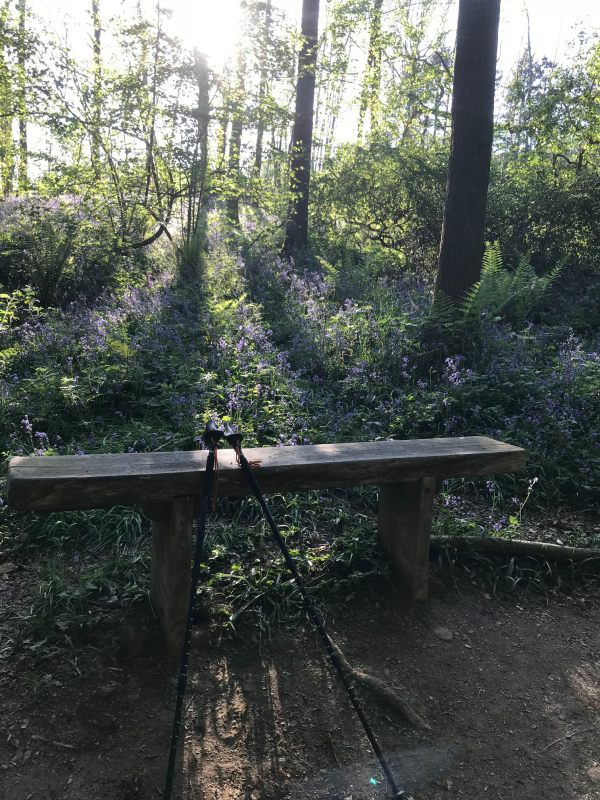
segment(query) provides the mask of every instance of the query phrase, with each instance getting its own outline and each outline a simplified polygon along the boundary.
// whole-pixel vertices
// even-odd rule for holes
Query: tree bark
[[[163,34],[161,20],[162,10],[160,2],[156,2],[156,33],[154,43],[152,78],[151,88],[148,95],[149,111],[146,123],[147,127],[146,138],[146,174],[143,205],[148,207],[152,185],[153,183],[157,197],[157,203],[160,212],[161,201],[160,190],[156,174],[155,155],[158,82],[158,75],[161,56],[161,42]]]
[[[377,109],[381,80],[381,66],[382,50],[381,29],[383,0],[374,0],[371,17],[369,37],[368,55],[360,101],[359,114],[358,141],[362,141],[367,110],[371,114],[371,132],[376,132],[378,121]]]
[[[100,173],[100,140],[99,142],[101,124],[102,82],[101,37],[101,29],[100,6],[99,0],[92,0],[92,11],[91,11],[93,30],[93,78],[92,101],[92,113],[93,125],[91,145],[91,159],[92,165],[97,175]]]
[[[7,43],[9,32],[9,19],[8,6],[4,6],[0,11],[0,193],[3,198],[12,194],[15,168],[15,150],[13,136],[14,103],[13,90],[13,78],[9,65],[9,55]]]
[[[229,186],[226,206],[229,218],[235,225],[239,224],[240,172],[240,165],[244,118],[245,84],[246,62],[241,42],[238,54],[237,72],[234,90],[231,102],[231,130],[229,142],[228,167]]]
[[[486,207],[492,149],[494,97],[500,0],[460,0],[453,85],[451,151],[436,287],[436,300],[444,295],[456,301],[462,300],[468,291],[479,279],[484,248]]]
[[[192,164],[189,175],[189,191],[187,195],[187,211],[183,234],[183,246],[180,253],[182,278],[189,282],[199,280],[204,246],[203,225],[207,208],[206,182],[208,163],[208,129],[210,120],[209,75],[207,59],[204,53],[194,50],[194,73],[197,89],[197,100],[196,115],[197,125]]]
[[[319,0],[303,0],[301,30],[302,40],[298,64],[295,113],[291,147],[290,182],[290,204],[283,248],[283,254],[289,258],[293,253],[307,248],[308,243],[308,208],[311,164],[316,66],[317,60]]]
[[[17,72],[18,78],[17,82],[18,94],[18,184],[20,193],[26,193],[29,187],[28,170],[27,110],[27,88],[26,67],[27,53],[26,30],[26,17],[27,13],[26,0],[19,0],[18,7],[18,33]]]
[[[235,102],[233,110],[229,148],[228,171],[231,183],[228,189],[227,212],[230,219],[235,225],[239,224],[239,187],[238,183],[240,174],[240,156],[243,128],[243,124],[241,116],[241,106]]]
[[[258,99],[257,124],[257,134],[256,139],[254,171],[256,176],[260,178],[263,156],[263,141],[266,124],[266,117],[265,104],[269,87],[269,72],[266,60],[266,56],[271,46],[272,8],[272,0],[266,0],[264,7],[264,19],[261,34],[261,42],[264,60],[261,66]]]

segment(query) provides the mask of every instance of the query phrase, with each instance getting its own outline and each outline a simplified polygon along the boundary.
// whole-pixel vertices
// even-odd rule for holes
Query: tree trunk
[[[470,288],[479,280],[484,249],[485,218],[493,136],[493,113],[500,0],[460,0],[453,85],[451,149],[436,289],[436,299],[443,295],[457,301],[462,300]]]
[[[371,118],[370,122],[371,132],[375,132],[378,122],[377,108],[381,81],[381,61],[382,53],[381,24],[383,0],[374,0],[370,25],[368,55],[360,101],[359,114],[358,141],[362,141],[363,137],[365,120],[367,111],[370,111]]]
[[[246,90],[245,91],[247,65],[244,38],[244,29],[237,46],[237,58],[236,71],[231,92],[227,102],[231,123],[227,169],[228,182],[226,200],[226,210],[231,223],[239,225],[239,210],[241,190],[241,153],[245,114]]]
[[[12,194],[15,168],[15,150],[13,136],[14,101],[13,92],[13,84],[11,71],[8,65],[7,53],[5,53],[9,22],[8,5],[0,10],[0,196],[6,197]]]
[[[229,181],[227,203],[227,213],[231,221],[235,224],[239,224],[239,203],[240,189],[239,185],[240,175],[240,158],[243,129],[241,90],[239,84],[232,104],[231,123],[231,132],[229,142],[228,171]]]
[[[97,175],[100,173],[100,145],[101,111],[102,97],[101,99],[102,79],[101,46],[101,31],[100,8],[99,0],[92,0],[93,49],[93,77],[92,100],[92,119],[91,160],[93,168]]]
[[[319,0],[303,0],[301,29],[302,41],[299,57],[295,113],[291,147],[290,182],[290,204],[283,248],[283,254],[289,258],[293,253],[308,247],[308,208],[311,162],[315,84],[318,38]]]
[[[18,183],[20,193],[26,193],[29,187],[28,170],[27,112],[27,100],[26,93],[27,89],[26,70],[27,51],[26,32],[26,0],[19,0],[18,7],[19,20],[18,35],[17,69],[18,81],[18,128],[19,132],[18,147]]]
[[[143,205],[147,207],[149,203],[151,189],[153,184],[157,197],[157,204],[161,215],[161,194],[158,182],[155,161],[156,125],[159,70],[161,57],[162,25],[161,17],[162,13],[160,2],[156,2],[156,33],[154,43],[153,63],[151,85],[148,97],[150,107],[146,123],[147,130],[145,134],[146,142],[146,174]]]
[[[207,204],[206,191],[206,181],[208,162],[208,129],[210,120],[209,81],[209,73],[206,55],[194,50],[194,74],[197,86],[197,105],[196,112],[197,126],[193,160],[189,180],[190,186],[187,201],[187,211],[183,234],[183,246],[180,253],[181,278],[189,282],[199,280],[204,248],[204,222]]]
[[[266,116],[265,107],[265,103],[268,92],[269,84],[269,75],[266,56],[271,46],[272,4],[272,0],[266,0],[264,10],[264,24],[263,22],[261,41],[263,53],[263,59],[260,74],[258,101],[257,128],[254,171],[257,177],[260,177],[263,157],[263,141],[265,129],[265,120]]]

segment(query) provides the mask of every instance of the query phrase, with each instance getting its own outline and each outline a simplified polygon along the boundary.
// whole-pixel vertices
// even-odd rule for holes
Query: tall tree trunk
[[[227,137],[230,119],[230,114],[229,101],[226,99],[223,104],[221,123],[219,133],[218,150],[220,158],[219,159],[219,165],[222,166],[225,162],[227,150],[227,143],[228,139]]]
[[[268,93],[269,79],[266,56],[271,45],[272,7],[272,0],[266,0],[264,10],[264,20],[262,30],[261,42],[263,54],[260,75],[258,99],[257,131],[256,142],[254,172],[259,178],[261,173],[263,154],[263,140],[265,129],[265,121],[266,115],[264,105]]]
[[[290,193],[291,197],[283,249],[283,253],[289,257],[295,252],[306,248],[308,244],[308,208],[311,162],[316,65],[317,61],[319,0],[303,0],[301,29],[302,41],[299,55],[295,113],[291,147],[290,182]]]
[[[230,179],[229,193],[227,201],[227,212],[230,219],[234,224],[239,224],[239,188],[240,166],[240,155],[243,130],[243,124],[241,114],[241,108],[239,104],[235,103],[233,109],[233,114],[229,144],[229,150],[228,171]]]
[[[99,0],[92,0],[93,50],[93,69],[92,106],[92,119],[91,158],[92,165],[96,174],[99,174],[100,168],[100,136],[102,99],[101,95],[102,89],[101,35],[100,5]]]
[[[26,0],[19,0],[18,7],[18,34],[17,59],[18,118],[19,137],[18,142],[18,184],[20,193],[26,193],[29,187],[28,172],[27,110],[27,85],[26,70],[27,52],[26,29]]]
[[[197,138],[199,150],[198,169],[198,179],[195,183],[199,198],[198,207],[206,205],[206,181],[208,166],[208,132],[210,120],[209,73],[207,58],[204,53],[195,52],[195,74],[198,90],[197,127]],[[199,209],[197,213],[196,228],[198,223]]]
[[[182,279],[190,282],[199,279],[204,245],[204,224],[207,205],[205,186],[208,166],[208,129],[210,117],[209,102],[209,74],[206,54],[194,50],[194,75],[197,86],[197,106],[195,114],[197,122],[196,136],[193,160],[189,178],[189,192],[187,198],[187,210],[183,233],[183,244],[180,255]]]
[[[520,152],[522,144],[522,137],[524,134],[524,152],[529,152],[531,146],[530,143],[529,132],[526,127],[529,106],[533,85],[533,60],[531,44],[530,19],[528,9],[525,10],[527,21],[527,43],[526,54],[523,54],[520,65],[521,69],[522,92],[519,113],[519,124],[517,148]]]
[[[492,148],[494,97],[500,0],[460,0],[453,85],[451,151],[436,287],[436,298],[442,294],[460,301],[479,278],[484,247],[485,218]]]
[[[358,140],[362,141],[366,114],[369,109],[371,117],[371,132],[376,131],[378,120],[377,108],[381,81],[381,61],[382,55],[381,24],[383,0],[373,0],[373,6],[371,16],[367,62],[361,94],[359,110],[359,117]]]
[[[156,2],[156,33],[154,45],[152,80],[149,97],[150,107],[148,122],[148,131],[146,135],[146,176],[144,194],[144,205],[148,206],[152,185],[156,194],[156,200],[160,215],[164,216],[161,199],[161,193],[155,161],[156,131],[156,125],[158,94],[158,75],[161,55],[162,23],[161,19],[163,11],[160,2]]]
[[[238,54],[237,74],[230,106],[231,110],[231,130],[229,142],[228,167],[229,187],[228,185],[227,213],[231,221],[235,224],[239,224],[240,172],[240,162],[244,115],[245,83],[246,62],[242,42],[240,42]]]
[[[15,168],[15,150],[13,136],[14,103],[13,90],[13,77],[10,70],[7,57],[7,46],[9,19],[8,7],[6,4],[0,11],[0,196],[5,197],[12,194]]]

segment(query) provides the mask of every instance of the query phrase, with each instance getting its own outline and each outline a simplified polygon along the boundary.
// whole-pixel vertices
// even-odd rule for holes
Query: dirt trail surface
[[[368,585],[328,611],[329,628],[351,662],[384,679],[404,695],[431,725],[432,731],[416,731],[376,701],[364,697],[373,725],[402,783],[419,800],[536,798],[589,800],[600,797],[600,639],[597,603],[571,597],[558,601],[500,602],[474,591],[461,595],[452,590],[437,595],[420,613],[409,613],[392,589],[383,582]],[[185,714],[185,741],[174,798],[189,800],[281,800],[291,797],[307,800],[364,800],[388,796],[380,774],[364,736],[309,627],[273,629],[268,639],[247,622],[241,623],[235,636],[206,622],[195,629]],[[70,649],[53,650],[24,639],[10,657],[0,660],[0,800],[150,800],[162,795],[175,692],[172,669],[161,656],[156,628],[144,606],[115,614]],[[1,633],[5,642],[13,626],[14,611],[27,597],[27,573],[14,571],[0,578]]]

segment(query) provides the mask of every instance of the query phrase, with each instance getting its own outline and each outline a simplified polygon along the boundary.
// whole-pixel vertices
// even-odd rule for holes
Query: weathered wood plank
[[[433,503],[436,487],[436,478],[423,478],[419,480],[379,487],[379,513],[378,528],[379,536],[396,570],[401,577],[410,595],[414,600],[423,601],[427,599],[428,593],[429,550]]]
[[[473,476],[516,471],[525,465],[526,452],[520,448],[484,437],[457,437],[457,438],[375,442],[256,448],[245,450],[248,459],[256,465],[260,484],[265,492],[329,488],[394,483],[426,477]],[[137,504],[168,502],[174,497],[200,494],[203,485],[206,451],[169,452],[48,457],[17,457],[10,460],[8,475],[8,502],[15,509],[44,511],[69,510]],[[219,455],[218,493],[222,496],[240,496],[249,492],[231,450],[220,450]]]
[[[152,505],[147,510],[152,520],[153,535],[150,586],[150,594],[153,606],[158,616],[166,639],[168,652],[174,657],[180,652],[182,644],[188,610],[192,555],[191,544],[194,503],[194,497],[177,497],[170,503]]]

